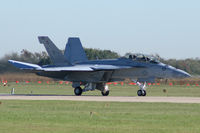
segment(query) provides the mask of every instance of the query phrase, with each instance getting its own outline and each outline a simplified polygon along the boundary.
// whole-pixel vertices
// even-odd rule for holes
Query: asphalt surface
[[[114,96],[78,96],[60,95],[11,95],[1,94],[0,96],[0,100],[61,100],[78,101],[91,101],[108,102],[151,102],[156,103],[154,102],[172,103],[200,103],[200,98],[198,97],[153,97],[149,96],[143,97],[132,97]]]

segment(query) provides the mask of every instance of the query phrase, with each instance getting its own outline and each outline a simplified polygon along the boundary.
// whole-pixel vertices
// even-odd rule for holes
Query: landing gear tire
[[[100,92],[102,93],[102,96],[108,96],[109,94],[109,90],[108,91],[104,91]]]
[[[82,93],[82,88],[80,87],[76,87],[74,90],[74,92],[76,96],[80,96]]]
[[[144,90],[138,90],[137,93],[138,96],[146,96],[146,91]]]
[[[143,90],[142,96],[146,96],[146,90]]]
[[[142,90],[138,90],[137,93],[138,96],[142,96]]]

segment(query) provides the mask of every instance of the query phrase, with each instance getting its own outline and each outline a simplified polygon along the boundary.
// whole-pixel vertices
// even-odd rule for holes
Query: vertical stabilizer
[[[85,52],[83,48],[79,38],[75,38],[75,37],[73,38],[69,38],[68,40],[68,44],[67,42],[65,50],[64,55],[68,61],[72,64],[79,62],[86,61],[88,60]]]
[[[44,44],[45,47],[47,52],[48,52],[49,55],[52,62],[56,65],[70,65],[70,64],[67,59],[66,59],[62,53],[49,38],[48,36],[39,36],[38,38],[40,43],[43,44]]]

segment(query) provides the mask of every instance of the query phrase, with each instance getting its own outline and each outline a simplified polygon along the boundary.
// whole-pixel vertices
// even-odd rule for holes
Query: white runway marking
[[[148,97],[150,96],[144,97],[131,97],[113,96],[109,96],[105,97],[101,96],[62,96],[54,95],[56,96],[46,95],[41,96],[37,95],[32,96],[20,95],[0,95],[0,100],[62,100],[79,101],[93,101],[110,102],[157,102],[174,103],[200,103],[200,98],[198,97]]]

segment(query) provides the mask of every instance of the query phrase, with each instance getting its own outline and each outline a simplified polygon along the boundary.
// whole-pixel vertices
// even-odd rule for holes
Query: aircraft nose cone
[[[188,78],[192,76],[188,73],[182,70],[178,69],[177,69],[175,70],[174,70],[172,75],[174,76],[172,77],[179,78]]]

